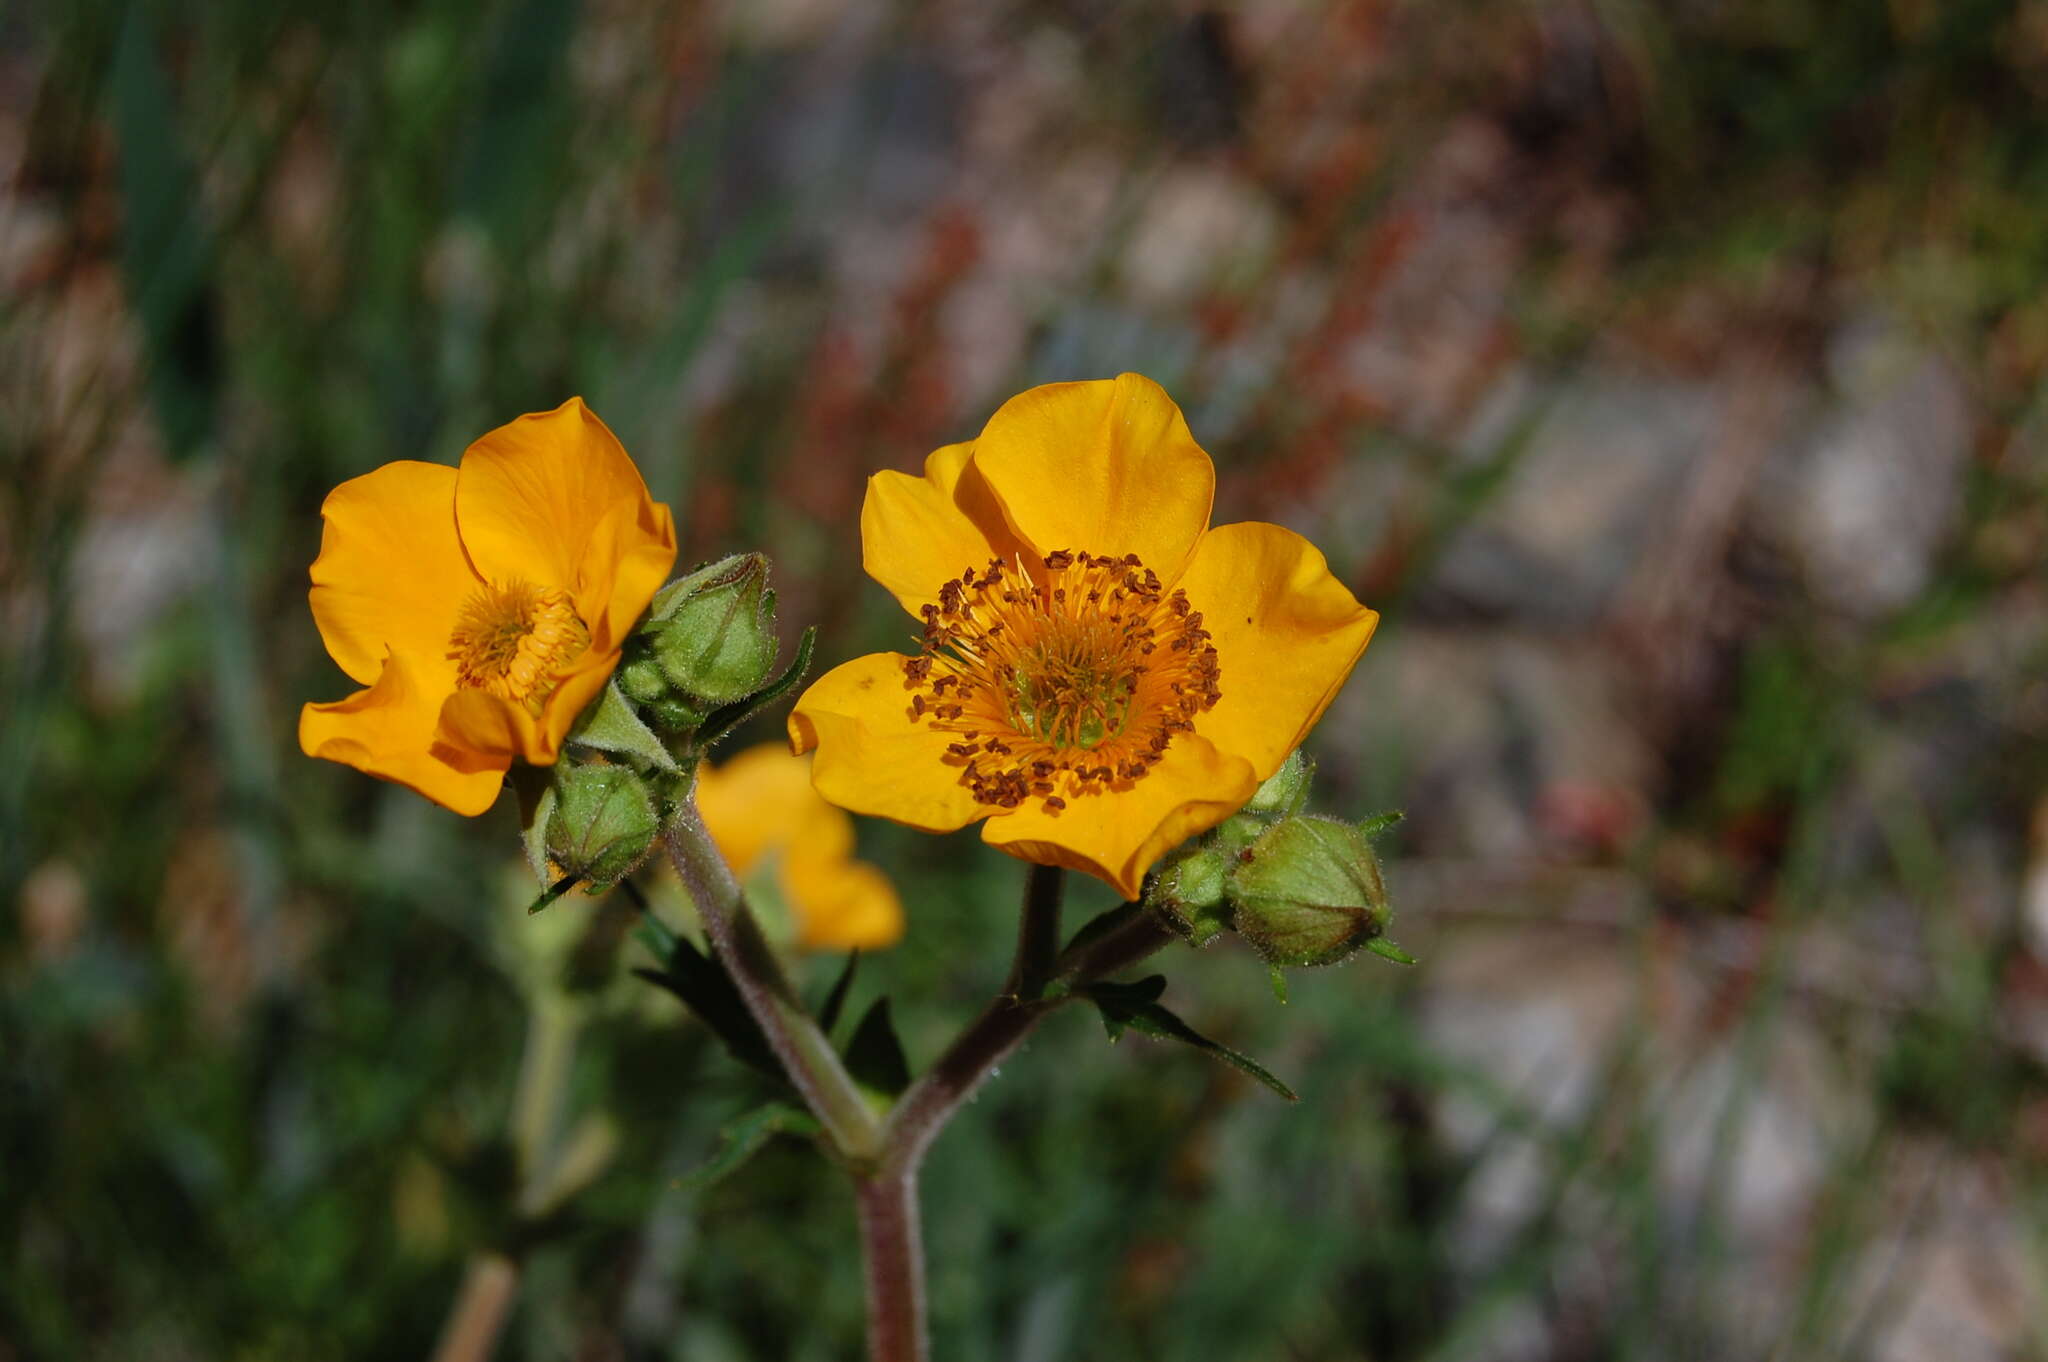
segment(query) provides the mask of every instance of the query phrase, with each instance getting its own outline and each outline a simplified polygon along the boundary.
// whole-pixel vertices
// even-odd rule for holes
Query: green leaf
[[[570,742],[607,753],[627,757],[647,768],[673,773],[680,769],[674,758],[660,739],[639,716],[632,704],[613,680],[608,682],[597,700],[586,710],[569,736]]]
[[[735,1171],[777,1135],[785,1134],[806,1137],[816,1136],[821,1128],[816,1120],[806,1112],[785,1103],[773,1102],[755,1109],[726,1124],[719,1132],[720,1145],[713,1155],[681,1179],[678,1185],[684,1190],[699,1191],[712,1185]]]
[[[550,884],[549,863],[545,847],[547,826],[555,806],[556,793],[550,784],[542,788],[528,813],[528,820],[522,832],[522,842],[527,862],[538,883],[545,887]],[[530,912],[546,906],[544,902],[536,905]],[[522,788],[522,803],[526,802],[525,792]],[[515,770],[532,769],[515,766]],[[544,895],[549,903],[553,899]]]
[[[738,726],[775,703],[795,689],[808,672],[815,646],[816,626],[806,627],[800,638],[789,667],[763,688],[740,700],[712,711],[698,729],[694,742],[699,750],[707,748]]]
[[[1299,1100],[1295,1092],[1258,1062],[1195,1031],[1176,1015],[1155,1001],[1165,986],[1164,976],[1153,976],[1134,985],[1094,984],[1085,990],[1098,1007],[1111,1040],[1117,1040],[1126,1029],[1157,1038],[1174,1040],[1193,1047],[1240,1070],[1290,1102]]]
[[[1126,924],[1146,910],[1139,903],[1125,902],[1111,908],[1091,919],[1074,932],[1061,951],[1061,958],[1070,956]]]
[[[908,1063],[891,1019],[889,1000],[885,997],[876,1000],[863,1016],[848,1045],[845,1056],[849,1072],[863,1086],[892,1097],[909,1087],[910,1077]]]
[[[836,1025],[841,1014],[857,969],[860,958],[859,948],[849,952],[845,963],[816,1017],[819,1029],[829,1035]]]
[[[674,936],[662,970],[637,969],[633,972],[673,993],[719,1037],[736,1058],[771,1079],[787,1082],[781,1063],[724,968],[700,950],[686,937]]]
[[[1367,950],[1397,964],[1412,965],[1416,963],[1416,959],[1402,948],[1387,938],[1381,937],[1368,942],[1366,946]]]
[[[1374,837],[1404,820],[1406,814],[1400,810],[1392,810],[1365,818],[1357,824],[1358,831],[1367,838]]]
[[[570,874],[562,877],[547,888],[530,904],[527,910],[528,915],[534,915],[549,907],[582,881],[581,875]]]

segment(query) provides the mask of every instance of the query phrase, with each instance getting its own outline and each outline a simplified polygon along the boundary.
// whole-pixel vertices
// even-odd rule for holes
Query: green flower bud
[[[645,658],[628,662],[619,668],[616,679],[621,690],[629,698],[638,703],[647,704],[662,700],[668,693],[668,682],[659,665],[652,660]]]
[[[557,765],[553,784],[554,804],[547,812],[544,842],[547,859],[565,875],[575,875],[590,886],[609,886],[632,872],[644,858],[658,830],[659,820],[653,796],[644,780],[627,766],[604,764]]]
[[[709,565],[670,585],[657,597],[644,631],[650,638],[652,659],[669,684],[710,708],[740,700],[764,685],[772,672],[779,649],[774,616],[774,593],[767,588],[768,560],[760,554],[734,555]]]
[[[1205,838],[1186,844],[1163,862],[1146,896],[1146,904],[1161,914],[1170,926],[1193,946],[1204,946],[1229,926],[1230,910],[1226,898],[1227,878],[1235,854],[1221,849]]]
[[[1243,813],[1270,818],[1286,818],[1300,814],[1306,803],[1316,768],[1313,760],[1297,749],[1290,753],[1278,770],[1260,785],[1243,809]]]
[[[1229,874],[1228,889],[1237,930],[1271,965],[1314,966],[1338,963],[1381,935],[1392,916],[1380,868],[1364,829],[1321,816],[1294,816],[1272,825],[1240,858]]]

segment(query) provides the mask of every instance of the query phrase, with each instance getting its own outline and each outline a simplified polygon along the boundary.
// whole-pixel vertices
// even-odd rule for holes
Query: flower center
[[[564,590],[540,587],[516,578],[481,586],[463,603],[451,632],[449,658],[456,663],[458,687],[483,690],[521,704],[537,716],[559,682],[553,673],[587,651],[591,635]]]
[[[941,588],[938,603],[925,605],[921,654],[905,663],[910,719],[959,736],[946,755],[978,801],[1010,809],[1038,796],[1049,813],[1065,808],[1066,796],[1129,788],[1162,758],[1177,732],[1192,731],[1194,716],[1212,707],[1221,696],[1216,650],[1182,589],[1165,592],[1158,576],[1134,555],[1112,557],[1060,549],[1037,562],[993,560],[981,574],[970,568]]]

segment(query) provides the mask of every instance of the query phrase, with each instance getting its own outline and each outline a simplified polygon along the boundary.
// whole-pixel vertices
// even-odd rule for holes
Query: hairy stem
[[[932,1066],[899,1100],[884,1129],[881,1171],[899,1171],[913,1178],[932,1140],[979,1085],[1015,1049],[1046,1014],[1074,998],[1071,990],[1051,997],[1030,996],[1008,989],[988,1004]],[[1159,950],[1175,938],[1150,912],[1139,912],[1121,926],[1095,939],[1070,957],[1055,957],[1047,968],[1047,974],[1078,986],[1115,972]],[[1059,870],[1035,866],[1028,897],[1048,896],[1057,914]],[[1020,960],[1011,972],[1013,980],[1024,976],[1022,955],[1026,942],[1035,938],[1029,925],[1020,935]],[[1039,875],[1053,876],[1054,884],[1048,891]],[[1049,929],[1057,934],[1056,917]]]
[[[1022,1002],[1038,998],[1053,975],[1059,950],[1061,910],[1065,873],[1058,867],[1033,864],[1030,868],[1015,955],[1005,991],[1011,997]]]
[[[925,1285],[917,1184],[914,1170],[878,1173],[857,1179],[856,1192],[867,1303],[867,1342],[870,1362],[926,1362],[928,1355],[925,1321]]]
[[[799,1002],[748,906],[735,876],[711,840],[692,797],[686,799],[666,830],[666,848],[717,954],[790,1079],[839,1155],[857,1170],[874,1161],[880,1153],[881,1126],[831,1044]]]

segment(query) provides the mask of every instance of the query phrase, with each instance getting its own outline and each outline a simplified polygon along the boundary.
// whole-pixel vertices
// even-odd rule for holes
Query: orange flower
[[[871,949],[894,944],[903,934],[903,910],[892,884],[875,866],[853,859],[854,827],[848,815],[825,801],[812,787],[810,760],[793,755],[778,743],[749,748],[717,768],[705,763],[697,774],[696,799],[708,833],[737,875],[748,881],[768,874],[771,894],[756,899],[780,900],[794,918],[796,944],[807,949]]]
[[[363,689],[339,702],[305,705],[299,727],[303,751],[407,786],[456,812],[474,816],[490,806],[513,759],[550,765],[580,712],[602,689],[619,659],[621,645],[669,571],[677,549],[670,511],[654,501],[618,439],[575,397],[552,412],[526,415],[480,438],[464,452],[459,469],[424,462],[398,461],[340,485],[324,501],[322,550],[312,567],[311,608],[329,654]]]
[[[1006,402],[975,441],[934,451],[921,478],[886,471],[871,478],[862,516],[865,569],[924,624],[918,655],[874,654],[841,665],[808,688],[788,723],[794,749],[816,752],[815,785],[833,804],[935,832],[985,818],[982,839],[1021,859],[1082,870],[1137,898],[1145,871],[1171,847],[1229,817],[1302,741],[1347,677],[1378,622],[1328,570],[1323,554],[1291,530],[1253,522],[1209,528],[1215,471],[1171,399],[1150,379],[1128,373],[1115,380],[1040,386]]]

